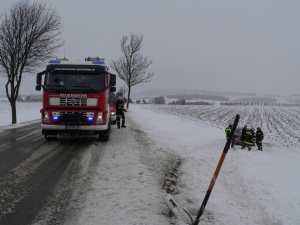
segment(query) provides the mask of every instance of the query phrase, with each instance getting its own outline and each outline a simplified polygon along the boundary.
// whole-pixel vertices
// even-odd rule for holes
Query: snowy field
[[[19,123],[22,123],[30,121],[39,119],[41,116],[40,110],[42,107],[42,102],[18,102],[16,103],[17,111],[17,122],[18,124],[13,125],[13,126],[17,126],[21,125]],[[0,126],[10,125],[12,122],[11,111],[11,107],[8,101],[1,100],[1,97],[0,99],[0,118],[1,118],[0,122]],[[0,130],[1,132],[1,127]]]
[[[195,218],[197,214],[225,145],[225,128],[229,122],[233,122],[236,113],[241,115],[239,125],[260,126],[265,134],[264,147],[262,152],[252,147],[252,151],[242,150],[238,146],[227,153],[224,163],[205,210],[199,224],[212,225],[244,224],[249,225],[257,224],[262,225],[300,225],[300,180],[299,176],[300,166],[300,144],[299,140],[300,124],[300,107],[256,106],[180,106],[158,105],[140,105],[130,104],[130,110],[126,114],[127,128],[119,130],[113,125],[110,141],[106,145],[110,147],[105,151],[84,203],[74,205],[79,211],[76,217],[67,219],[65,224],[103,224],[130,225],[149,224],[153,225],[188,224],[177,221],[175,217],[170,217],[169,210],[164,200],[167,191],[173,194],[175,200]],[[41,103],[18,103],[18,122],[22,123],[40,118]],[[0,102],[0,131],[10,126],[10,110],[8,102]],[[96,141],[92,147],[97,150],[102,151]]]

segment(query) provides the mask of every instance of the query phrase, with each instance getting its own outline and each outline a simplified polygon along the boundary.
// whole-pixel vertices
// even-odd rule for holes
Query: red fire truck
[[[109,100],[110,100],[110,92],[116,92],[116,75],[109,73],[103,58],[92,58],[88,57],[82,62],[74,62],[58,59],[49,61],[45,71],[38,73],[36,81],[36,90],[39,91],[43,88],[43,108],[40,110],[41,114],[42,124],[41,122],[42,133],[45,137],[47,141],[54,139],[58,136],[86,137],[93,136],[98,136],[100,140],[107,141],[109,137],[111,125],[111,116]],[[42,76],[45,75],[43,82],[42,81]]]

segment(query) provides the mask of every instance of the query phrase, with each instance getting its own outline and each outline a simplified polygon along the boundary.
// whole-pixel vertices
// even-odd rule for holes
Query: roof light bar
[[[50,64],[60,64],[62,62],[59,60],[51,60],[47,63]]]
[[[103,61],[93,61],[93,63],[92,64],[105,65],[105,62]]]

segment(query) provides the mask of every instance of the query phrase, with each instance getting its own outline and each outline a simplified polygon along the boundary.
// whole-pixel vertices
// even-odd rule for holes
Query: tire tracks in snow
[[[127,128],[123,129],[117,129],[116,126],[112,126],[111,134],[103,155],[96,171],[90,187],[91,192],[87,194],[85,201],[80,207],[77,216],[66,218],[64,225],[99,224],[103,225],[120,224],[120,218],[124,224],[148,224],[149,221],[158,221],[162,225],[169,225],[170,221],[168,214],[169,210],[164,201],[164,197],[165,193],[162,187],[165,177],[172,165],[172,162],[176,159],[176,155],[169,149],[161,149],[157,147],[149,135],[141,129],[139,125],[130,118],[130,110],[126,116],[126,122]],[[99,145],[95,148],[99,150]]]
[[[18,224],[22,221],[27,224],[62,224],[66,216],[70,211],[70,202],[79,190],[82,194],[89,186],[89,180],[93,175],[94,167],[100,157],[94,154],[86,159],[88,149],[93,147],[97,142],[93,144],[93,140],[86,140],[86,141],[70,139],[57,140],[40,144],[40,147],[32,149],[30,154],[0,179],[0,197],[1,201],[0,206],[1,210],[0,219],[0,224]],[[80,180],[83,176],[87,180]]]

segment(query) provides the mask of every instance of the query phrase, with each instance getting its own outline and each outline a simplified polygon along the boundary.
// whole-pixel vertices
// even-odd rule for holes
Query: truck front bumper
[[[108,129],[108,125],[57,125],[45,124],[41,124],[42,131],[43,130],[50,130],[63,131],[67,132],[70,131],[104,131]]]

